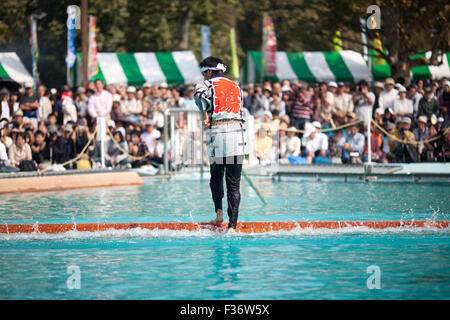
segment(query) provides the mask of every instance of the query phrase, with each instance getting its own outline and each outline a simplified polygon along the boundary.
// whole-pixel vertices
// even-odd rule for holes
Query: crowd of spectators
[[[450,102],[450,82],[445,77],[439,81],[419,80],[407,85],[400,79],[396,83],[391,77],[382,82],[374,82],[373,87],[365,81],[354,83],[334,82],[310,84],[303,82],[292,83],[288,80],[272,83],[267,81],[260,85],[250,84],[244,92],[246,108],[255,120],[255,130],[257,136],[254,142],[254,149],[258,163],[262,164],[277,163],[339,163],[363,163],[369,160],[368,145],[371,150],[371,161],[380,163],[399,162],[425,162],[446,161],[450,160],[450,135],[449,124]],[[371,131],[370,144],[367,135],[367,123],[371,123]]]
[[[401,80],[396,83],[389,77],[383,82],[375,82],[373,87],[363,80],[357,84],[336,82],[310,84],[300,81],[295,83],[285,80],[281,82],[243,85],[244,109],[247,120],[252,119],[254,136],[252,142],[255,161],[261,164],[267,164],[279,161],[286,163],[361,163],[368,160],[367,119],[375,119],[371,126],[371,160],[375,162],[399,162],[448,161],[450,157],[450,133],[448,129],[450,102],[450,81],[443,79],[439,82],[419,80],[405,87]],[[4,88],[0,89],[0,171],[59,170],[78,168],[95,168],[101,165],[99,140],[95,134],[98,118],[105,117],[107,127],[112,136],[106,140],[105,157],[107,166],[128,168],[148,165],[157,168],[161,167],[164,147],[163,142],[164,111],[168,108],[196,108],[193,97],[193,86],[169,86],[164,82],[158,86],[146,84],[139,88],[133,86],[109,85],[105,87],[101,79],[72,90],[66,85],[58,90],[40,85],[34,88],[32,83],[27,83],[17,92],[11,92]],[[187,126],[187,114],[175,122],[176,129]]]

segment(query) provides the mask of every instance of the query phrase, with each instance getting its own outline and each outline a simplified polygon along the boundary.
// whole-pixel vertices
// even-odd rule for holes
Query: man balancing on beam
[[[211,221],[214,225],[220,225],[223,221],[222,200],[224,196],[223,178],[225,172],[229,221],[228,230],[234,231],[237,224],[240,199],[240,184],[243,158],[248,152],[247,132],[243,118],[243,95],[241,89],[237,83],[226,78],[224,74],[226,67],[220,58],[210,56],[201,61],[200,66],[204,81],[196,85],[194,97],[195,102],[202,114],[206,130],[206,141],[210,164],[210,187],[215,207],[216,219]]]

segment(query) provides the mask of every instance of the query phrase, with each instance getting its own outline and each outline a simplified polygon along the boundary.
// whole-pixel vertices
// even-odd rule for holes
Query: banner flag
[[[29,38],[32,60],[32,74],[34,85],[34,91],[36,90],[36,86],[40,83],[39,78],[38,68],[39,52],[37,36],[37,21],[35,17],[31,15],[30,20],[30,33]]]
[[[239,78],[239,65],[238,61],[236,45],[235,34],[235,29],[231,27],[230,32],[231,51],[232,57],[232,76],[235,80]]]
[[[209,26],[202,25],[201,28],[202,48],[202,59],[204,59],[209,56],[211,55],[210,48],[210,30]]]
[[[96,35],[96,18],[90,15],[89,20],[89,37],[88,58],[88,80],[91,80],[98,72],[97,54]]]
[[[276,59],[277,43],[275,31],[273,22],[270,16],[264,14],[263,21],[263,65],[263,75],[270,76],[275,76],[277,71]]]

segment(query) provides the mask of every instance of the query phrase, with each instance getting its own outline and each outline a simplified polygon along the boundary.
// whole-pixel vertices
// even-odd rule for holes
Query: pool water
[[[363,228],[343,228],[336,230],[298,230],[273,232],[262,234],[225,234],[208,231],[120,230],[90,233],[73,231],[65,234],[0,235],[0,299],[450,299],[450,230],[400,228],[380,231]],[[279,182],[266,179],[255,179],[256,183],[270,204],[264,207],[252,189],[243,180],[240,221],[395,220],[448,220],[450,185],[443,183],[430,184],[317,182],[305,179],[291,179]],[[143,186],[85,189],[55,192],[0,195],[0,224],[28,223],[149,222],[203,222],[213,218],[213,205],[210,196],[208,180],[180,176],[170,181],[146,180]],[[71,289],[67,282],[71,275],[67,270],[72,266],[79,268],[80,289]],[[373,274],[369,272],[371,265],[379,269],[380,289],[368,289],[368,280]]]

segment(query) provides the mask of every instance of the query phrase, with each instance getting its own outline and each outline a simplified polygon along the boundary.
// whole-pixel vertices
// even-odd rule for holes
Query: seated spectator
[[[362,163],[362,156],[364,147],[365,139],[363,134],[359,133],[359,129],[358,125],[354,125],[349,127],[343,137],[339,140],[338,145],[342,151],[342,163],[346,164],[350,162],[353,163]]]
[[[419,105],[418,115],[419,117],[425,115],[429,120],[433,116],[438,117],[440,112],[439,109],[438,103],[436,99],[433,94],[433,91],[431,87],[426,87],[424,90],[425,93],[423,98],[420,100]]]
[[[429,130],[427,126],[427,117],[425,116],[419,116],[418,120],[417,121],[417,128],[414,129],[413,132],[415,140],[419,142],[418,145],[418,154],[419,158],[422,162],[426,160],[426,153],[425,146],[423,140],[427,139],[429,135]]]
[[[23,111],[20,109],[19,109],[14,113],[13,120],[13,127],[18,129],[22,129],[23,125]]]
[[[41,131],[37,131],[35,134],[35,141],[31,147],[33,160],[38,164],[38,168],[42,170],[47,168],[51,166],[51,150],[50,146],[46,141],[45,134]]]
[[[130,154],[135,157],[144,157],[142,156],[147,155],[148,156],[142,159],[133,159],[131,163],[132,168],[137,168],[150,163],[151,155],[149,152],[147,145],[141,140],[140,136],[140,132],[135,130],[136,131],[132,131],[131,136],[131,140],[129,144],[129,146]]]
[[[141,136],[142,141],[147,145],[148,150],[154,150],[155,140],[156,139],[158,139],[161,135],[160,131],[156,129],[155,128],[155,124],[153,120],[150,119],[146,121],[145,126],[145,131]]]
[[[392,108],[387,108],[386,110],[385,108],[384,114],[383,121],[385,129],[387,129],[388,122],[389,123],[396,123],[395,121],[394,114],[394,110],[393,112]]]
[[[281,159],[285,159],[286,157],[285,152],[286,154],[286,150],[287,136],[286,131],[288,127],[288,124],[285,122],[281,122],[279,126],[279,158]]]
[[[17,136],[14,144],[10,147],[8,151],[9,155],[9,160],[11,164],[17,167],[19,166],[22,161],[32,161],[32,155],[30,146],[26,142],[26,136],[24,132],[20,132]]]
[[[295,156],[300,156],[301,148],[301,142],[296,132],[296,128],[292,126],[287,129],[287,135],[285,155],[287,157],[292,156],[297,157]]]
[[[398,139],[389,138],[389,142],[391,151],[393,151],[394,157],[390,160],[396,162],[401,162],[405,163],[416,162],[418,161],[417,150],[416,148],[414,134],[410,131],[411,121],[410,117],[404,117],[399,123],[399,129],[393,133],[393,136]]]
[[[341,130],[334,130],[336,131],[332,131],[332,135],[329,140],[329,145],[330,157],[333,164],[342,164],[342,150],[338,145],[339,142],[343,135]]]
[[[328,137],[324,133],[320,132],[321,126],[320,122],[315,121],[311,124],[313,125],[313,129],[305,132],[304,137],[306,137],[306,146],[304,151],[304,155],[309,163],[310,165],[317,156],[323,157],[329,157],[328,142]]]
[[[63,128],[63,132],[61,136],[57,137],[53,145],[53,163],[61,164],[66,162],[70,160],[70,159],[74,157],[74,143],[72,137],[73,130],[72,125],[66,124]],[[71,164],[65,165],[66,169],[71,168]]]
[[[384,158],[383,150],[382,147],[383,141],[381,133],[379,129],[372,123],[371,124],[371,161],[374,162],[382,162]],[[363,159],[362,157],[363,162],[368,162],[368,140],[366,139],[365,146],[364,145]]]
[[[406,98],[407,92],[406,88],[402,86],[401,86],[398,91],[399,92],[399,96],[398,98],[394,100],[393,110],[394,112],[394,116],[396,119],[400,119],[406,116],[412,117],[414,112],[413,107],[412,101]]]
[[[109,139],[106,144],[106,149],[105,158],[107,166],[116,167],[120,167],[118,166],[124,167],[129,165],[130,161],[127,154],[128,152],[128,146],[124,138],[125,129],[122,127],[116,130],[113,134],[114,139]]]
[[[272,151],[272,140],[270,128],[267,124],[263,124],[257,133],[256,138],[254,142],[254,150],[255,154],[261,165],[265,165],[271,163]]]
[[[16,172],[20,170],[12,166],[10,160],[9,160],[5,145],[3,142],[4,141],[3,130],[0,130],[0,172]]]

